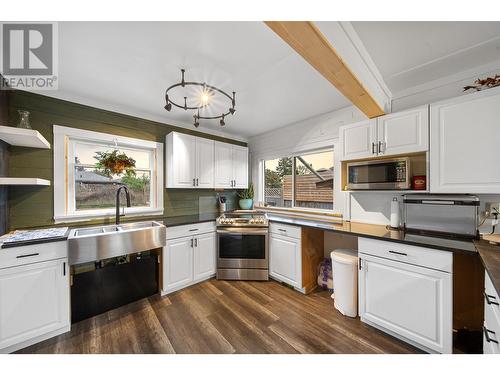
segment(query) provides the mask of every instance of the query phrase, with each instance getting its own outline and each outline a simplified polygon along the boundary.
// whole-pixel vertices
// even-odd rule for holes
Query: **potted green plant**
[[[239,192],[238,193],[238,197],[240,198],[239,203],[240,208],[244,210],[247,210],[252,209],[253,205],[254,191],[253,185],[254,184],[250,183],[248,189],[243,190]]]
[[[133,158],[129,157],[124,153],[117,150],[112,150],[114,151],[97,152],[94,157],[97,161],[96,166],[97,169],[102,171],[105,176],[110,177],[114,175],[118,176],[124,174],[127,176],[135,176],[135,170],[136,162]]]

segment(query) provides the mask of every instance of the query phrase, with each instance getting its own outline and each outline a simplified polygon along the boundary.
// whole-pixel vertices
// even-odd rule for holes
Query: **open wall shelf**
[[[7,177],[0,177],[0,185],[24,185],[29,186],[27,185],[36,186],[50,186],[50,181],[48,180],[43,179],[39,178],[27,178]]]
[[[49,149],[51,148],[50,144],[37,130],[17,128],[17,127],[4,126],[0,126],[0,139],[13,146],[30,147],[34,148]]]

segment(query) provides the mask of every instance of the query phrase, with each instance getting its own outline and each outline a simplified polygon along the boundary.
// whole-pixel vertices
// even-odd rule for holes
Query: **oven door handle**
[[[240,230],[242,229],[237,228],[231,229],[218,229],[216,230],[217,234],[223,234],[236,235],[240,234],[245,235],[268,235],[268,230],[267,228],[263,229],[253,229],[247,228]]]

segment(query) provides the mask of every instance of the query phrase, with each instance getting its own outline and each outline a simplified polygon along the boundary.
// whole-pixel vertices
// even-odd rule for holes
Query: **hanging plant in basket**
[[[97,161],[96,168],[102,171],[105,176],[110,177],[114,175],[119,176],[123,174],[127,176],[136,176],[135,170],[136,162],[133,158],[129,157],[124,153],[117,150],[112,150],[114,151],[97,152],[94,157]]]

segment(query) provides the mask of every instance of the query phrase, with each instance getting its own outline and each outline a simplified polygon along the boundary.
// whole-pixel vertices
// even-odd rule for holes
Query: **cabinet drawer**
[[[10,267],[24,265],[44,261],[59,259],[68,257],[67,241],[56,241],[45,243],[0,249],[0,269]]]
[[[485,305],[485,316],[483,336],[483,349],[487,346],[489,350],[487,351],[490,353],[500,354],[500,323],[494,311],[491,307],[491,305]]]
[[[500,338],[500,299],[494,287],[490,278],[486,271],[485,272],[484,310],[485,312],[485,325],[490,329],[495,330],[497,338]],[[494,329],[489,327],[497,327]]]
[[[214,232],[216,229],[215,224],[215,220],[210,222],[198,223],[194,224],[169,227],[166,228],[166,238],[169,239],[179,238],[189,236],[205,233]]]
[[[451,252],[443,251],[398,243],[364,238],[358,238],[358,246],[359,252],[366,254],[416,265],[452,273],[452,264],[453,256]]]
[[[284,236],[289,237],[300,239],[301,237],[301,227],[284,224],[276,223],[270,223],[270,232]]]

